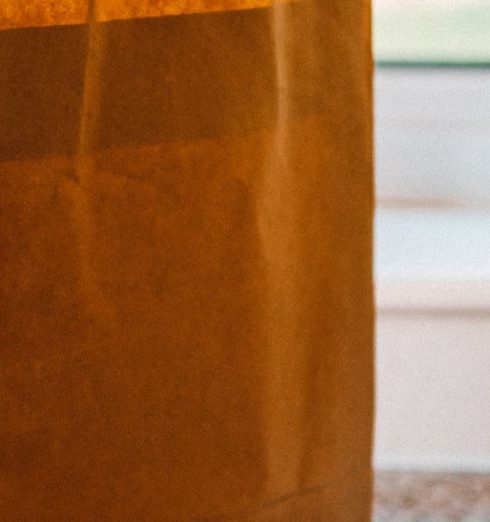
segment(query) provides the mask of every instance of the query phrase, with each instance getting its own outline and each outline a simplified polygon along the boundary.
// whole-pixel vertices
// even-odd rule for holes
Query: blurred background
[[[490,0],[374,0],[376,168],[377,200],[376,232],[377,342],[377,411],[375,465],[377,472],[377,520],[490,521]]]

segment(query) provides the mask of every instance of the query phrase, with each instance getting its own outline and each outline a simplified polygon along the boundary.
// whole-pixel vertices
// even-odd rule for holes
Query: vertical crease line
[[[301,433],[295,420],[300,414],[298,401],[301,394],[301,384],[289,382],[291,368],[298,368],[297,372],[302,372],[299,351],[295,348],[297,330],[296,309],[293,300],[298,291],[293,274],[298,261],[295,242],[295,217],[297,212],[295,201],[291,199],[295,188],[294,173],[291,169],[289,145],[290,137],[290,69],[288,44],[289,18],[290,14],[283,2],[277,0],[272,3],[271,14],[271,31],[275,72],[276,106],[275,124],[271,136],[271,149],[262,181],[258,209],[258,219],[267,273],[267,314],[271,314],[268,322],[267,359],[268,374],[265,386],[267,427],[266,432],[268,453],[267,460],[270,478],[267,488],[269,496],[279,496],[298,490],[302,448]],[[286,395],[294,402],[291,406],[285,398]]]
[[[83,304],[93,317],[100,321],[107,321],[109,308],[99,284],[93,257],[95,251],[93,247],[95,230],[97,229],[92,198],[94,188],[95,158],[97,139],[97,128],[100,110],[101,84],[101,72],[105,48],[105,24],[97,22],[96,0],[88,0],[86,25],[87,31],[86,55],[83,82],[83,89],[77,147],[75,153],[73,175],[73,222],[78,251],[79,280],[79,291]]]
[[[104,43],[103,24],[97,23],[96,14],[96,0],[88,0],[87,15],[86,23],[88,27],[87,47],[84,74],[83,96],[82,101],[76,158],[75,179],[81,185],[86,179],[85,175],[93,169],[93,154],[95,150],[95,135],[100,103],[100,72],[104,50]]]
[[[285,28],[286,24],[284,8],[277,4],[272,7],[273,25],[273,32],[274,52],[276,72],[277,90],[278,95],[277,104],[277,124],[275,132],[274,147],[274,152],[275,160],[285,152],[286,124],[288,111],[287,102],[288,95],[287,62],[286,52],[284,45],[286,41],[285,34]]]

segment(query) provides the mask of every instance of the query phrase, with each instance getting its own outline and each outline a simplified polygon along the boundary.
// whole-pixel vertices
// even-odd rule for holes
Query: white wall
[[[376,231],[376,277],[378,312],[377,335],[377,412],[375,462],[378,467],[388,469],[461,470],[490,470],[490,127],[488,119],[490,104],[490,74],[478,72],[474,83],[471,71],[443,72],[396,70],[378,72],[377,121],[378,195],[382,204],[378,211]]]
[[[377,182],[378,196],[383,202],[396,200],[415,204],[445,206],[490,206],[490,69],[434,69],[384,68],[378,70],[375,80],[376,139]]]
[[[377,377],[378,381],[377,398],[376,463],[378,467],[393,469],[407,468],[437,470],[490,470],[490,321],[488,317],[469,317],[392,314],[381,314],[378,321]]]

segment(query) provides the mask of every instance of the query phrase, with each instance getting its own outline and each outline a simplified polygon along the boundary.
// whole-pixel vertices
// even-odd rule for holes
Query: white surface
[[[376,277],[378,310],[377,333],[377,387],[376,464],[379,468],[466,471],[490,471],[490,213],[482,211],[423,209],[378,209],[376,223]]]
[[[480,211],[424,209],[385,209],[381,208],[377,210],[376,223],[376,269],[378,277],[413,277],[418,279],[431,280],[435,278],[464,279],[490,279],[490,212]]]
[[[377,383],[377,413],[375,461],[378,467],[395,469],[464,470],[490,471],[490,321],[486,318],[465,318],[420,316],[412,317],[381,315],[378,320]]]
[[[379,310],[453,310],[488,311],[490,319],[490,212],[481,211],[424,209],[420,210],[394,209],[378,209],[376,221],[376,264],[377,302]]]
[[[381,203],[390,206],[378,210],[376,221],[376,278],[378,311],[377,334],[377,409],[375,463],[379,468],[396,469],[490,471],[490,71],[392,70],[377,71],[376,113],[377,193]]]
[[[452,69],[389,69],[383,68],[376,71],[375,93],[377,186],[378,198],[384,200],[414,203],[460,206],[490,206],[490,70]]]

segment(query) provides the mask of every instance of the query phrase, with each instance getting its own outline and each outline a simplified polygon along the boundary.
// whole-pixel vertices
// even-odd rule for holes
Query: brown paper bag
[[[7,522],[363,521],[369,519],[372,404],[372,320],[371,253],[372,197],[370,21],[367,2],[306,0],[272,7],[221,11],[213,2],[202,2],[203,12],[161,17],[169,3],[108,2],[97,9],[84,3],[36,1],[15,11],[16,1],[0,6],[0,200],[1,317],[0,334],[0,520]],[[198,11],[188,1],[181,11]]]

